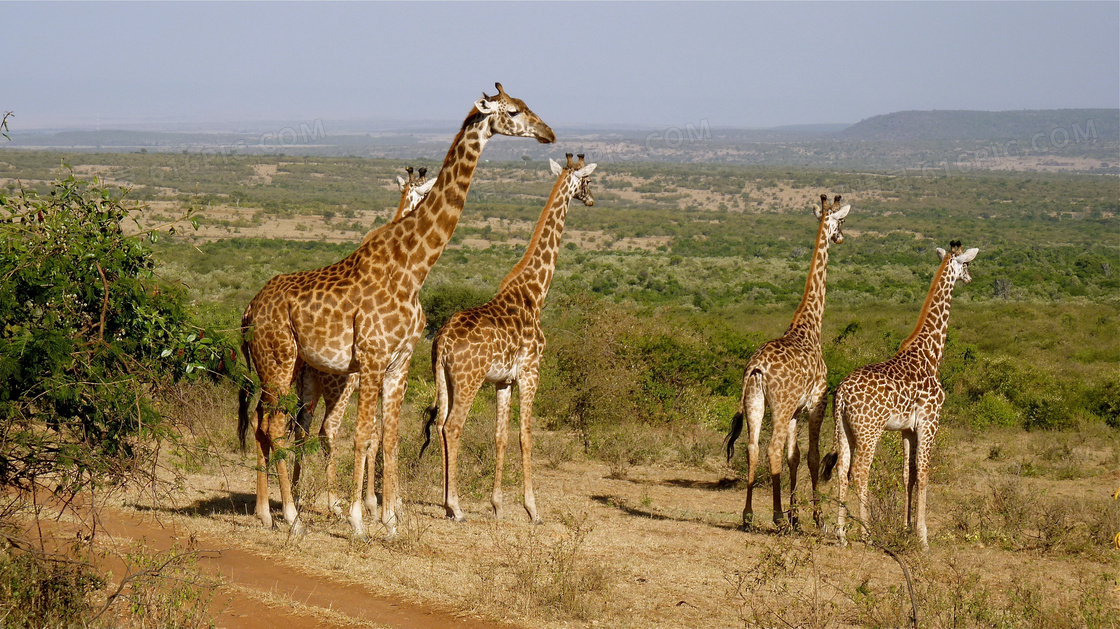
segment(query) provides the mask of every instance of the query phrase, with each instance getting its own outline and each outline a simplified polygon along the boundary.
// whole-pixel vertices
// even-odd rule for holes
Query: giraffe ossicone
[[[540,315],[554,273],[568,207],[573,197],[588,206],[594,205],[589,179],[597,164],[584,164],[583,154],[576,163],[567,153],[568,163],[565,167],[550,159],[550,169],[558,178],[543,209],[525,254],[500,284],[497,294],[486,304],[455,313],[433,339],[432,359],[436,388],[436,400],[429,410],[421,456],[429,443],[432,424],[437,424],[443,455],[444,483],[444,504],[447,517],[459,521],[465,520],[457,492],[457,463],[461,434],[473,401],[482,385],[488,381],[496,385],[496,447],[495,474],[491,503],[496,517],[501,518],[503,513],[502,480],[512,398],[512,384],[517,385],[519,395],[520,429],[524,506],[531,522],[540,523],[533,489],[531,465],[532,439],[532,407],[539,380],[539,367],[546,341],[540,325]]]
[[[867,538],[869,473],[878,441],[885,430],[901,431],[903,451],[903,483],[906,488],[905,520],[908,527],[913,527],[923,549],[928,549],[928,531],[926,523],[926,497],[932,448],[945,395],[938,376],[946,337],[953,289],[958,281],[971,282],[969,267],[979,250],[975,248],[964,251],[959,240],[950,242],[950,250],[937,249],[940,263],[912,334],[904,340],[895,356],[886,361],[858,368],[845,377],[836,389],[833,411],[835,426],[835,451],[825,456],[822,478],[829,481],[835,466],[839,484],[837,530],[839,541],[846,545],[847,491],[849,479],[856,485],[863,538]]]
[[[555,133],[521,100],[511,97],[497,84],[499,94],[477,100],[457,132],[430,193],[410,213],[372,232],[352,255],[328,267],[272,278],[251,301],[242,317],[243,353],[260,378],[262,391],[257,407],[257,516],[265,526],[271,526],[267,472],[273,449],[283,452],[288,442],[288,417],[279,400],[292,388],[304,365],[327,374],[359,374],[361,383],[354,446],[354,475],[348,519],[356,535],[365,536],[362,496],[366,467],[362,465],[376,425],[378,401],[382,404],[383,496],[380,521],[389,535],[395,535],[397,522],[399,417],[410,358],[425,324],[418,296],[421,286],[455,231],[481,152],[493,134],[535,138],[543,144],[555,141]],[[279,455],[275,461],[285,520],[297,531],[301,529],[285,458]],[[243,395],[238,426],[243,435],[248,426],[248,404]]]

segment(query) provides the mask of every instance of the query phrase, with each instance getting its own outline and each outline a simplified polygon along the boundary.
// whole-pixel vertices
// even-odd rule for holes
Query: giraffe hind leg
[[[753,494],[759,457],[759,448],[758,444],[765,411],[765,397],[761,373],[756,372],[748,376],[745,382],[741,407],[748,434],[747,457],[747,490],[744,509],[742,516],[742,528],[750,530],[754,526],[753,499]]]

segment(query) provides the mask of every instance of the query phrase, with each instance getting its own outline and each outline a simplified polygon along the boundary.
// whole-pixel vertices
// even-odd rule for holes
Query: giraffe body
[[[575,165],[569,153],[566,168],[552,161],[553,172],[558,177],[524,256],[502,282],[495,297],[484,305],[455,313],[441,329],[433,341],[432,356],[437,395],[424,430],[428,435],[433,422],[437,422],[443,453],[445,497],[444,502],[447,516],[458,521],[464,520],[457,493],[457,460],[461,434],[473,400],[484,382],[496,385],[496,468],[491,502],[496,517],[502,518],[502,481],[513,385],[518,386],[524,505],[531,521],[540,523],[532,485],[531,462],[532,440],[531,434],[532,406],[539,379],[539,365],[546,341],[540,326],[540,314],[554,271],[568,207],[572,198],[580,199],[587,207],[594,204],[589,185],[589,178],[597,164],[583,165],[583,155]]]
[[[426,323],[418,301],[418,291],[452,235],[462,211],[473,175],[485,143],[495,134],[535,138],[544,144],[555,140],[554,132],[521,101],[508,96],[498,84],[498,95],[477,100],[454,140],[431,192],[411,213],[374,231],[348,258],[324,268],[272,278],[249,304],[242,319],[244,350],[261,379],[262,393],[257,409],[256,439],[258,444],[257,517],[268,527],[273,523],[268,508],[267,468],[272,449],[286,447],[288,420],[278,401],[295,383],[304,365],[326,374],[358,374],[361,382],[356,426],[354,480],[348,518],[358,536],[365,536],[361,498],[366,466],[362,464],[374,432],[378,401],[382,407],[382,442],[384,447],[382,523],[390,536],[396,534],[397,444],[400,411],[411,353]],[[285,519],[297,531],[301,528],[292,495],[286,460],[281,456],[275,460]]]
[[[895,356],[888,360],[856,369],[844,379],[836,390],[834,407],[836,452],[826,456],[824,477],[827,481],[836,465],[839,484],[837,532],[841,542],[845,543],[846,498],[849,475],[856,488],[864,537],[868,518],[867,495],[870,469],[878,441],[885,430],[901,431],[903,445],[903,482],[907,493],[905,515],[907,526],[913,526],[923,548],[928,550],[928,536],[926,524],[926,495],[932,444],[938,428],[940,411],[945,398],[938,375],[948,323],[953,288],[958,279],[971,283],[968,266],[977,253],[977,248],[962,252],[959,242],[953,241],[949,255],[938,248],[942,260],[927,296],[915,330],[902,344]]]
[[[764,343],[749,359],[745,372],[739,412],[734,418],[726,443],[728,461],[733,457],[735,442],[746,424],[749,439],[747,493],[743,516],[743,527],[753,526],[753,493],[756,470],[760,458],[758,445],[765,409],[770,408],[773,428],[767,455],[773,490],[773,521],[780,526],[785,522],[781,501],[781,471],[784,457],[790,473],[790,522],[797,525],[795,494],[800,455],[796,434],[798,414],[807,413],[809,421],[808,462],[813,493],[814,517],[819,520],[818,503],[819,435],[827,401],[826,369],[820,342],[821,320],[824,308],[829,242],[843,242],[842,224],[851,206],[840,207],[838,194],[831,205],[822,193],[822,206],[817,212],[820,223],[803,299],[789,327],[783,336]]]

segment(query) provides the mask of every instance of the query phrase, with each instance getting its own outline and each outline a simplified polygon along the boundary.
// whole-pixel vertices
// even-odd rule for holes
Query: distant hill
[[[1061,138],[1060,128],[1068,134],[1068,142],[1074,142],[1089,137],[1107,142],[1120,140],[1120,109],[1063,109],[1058,110],[1030,110],[997,112],[977,111],[904,111],[868,118],[838,133],[836,137],[844,140],[886,142],[1000,141],[1014,140],[1028,142],[1039,133],[1049,135],[1054,131]]]

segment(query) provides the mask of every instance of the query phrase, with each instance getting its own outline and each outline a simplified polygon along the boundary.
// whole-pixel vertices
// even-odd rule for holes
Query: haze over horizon
[[[554,127],[709,124],[713,127],[765,128],[790,125],[852,123],[877,115],[906,110],[986,110],[1120,108],[1120,2],[871,3],[424,3],[175,3],[4,3],[6,22],[16,25],[0,42],[0,55],[8,61],[0,86],[0,111],[14,111],[13,130],[146,126],[212,127],[268,121],[305,122],[314,120],[459,121],[473,101],[499,81]]]

